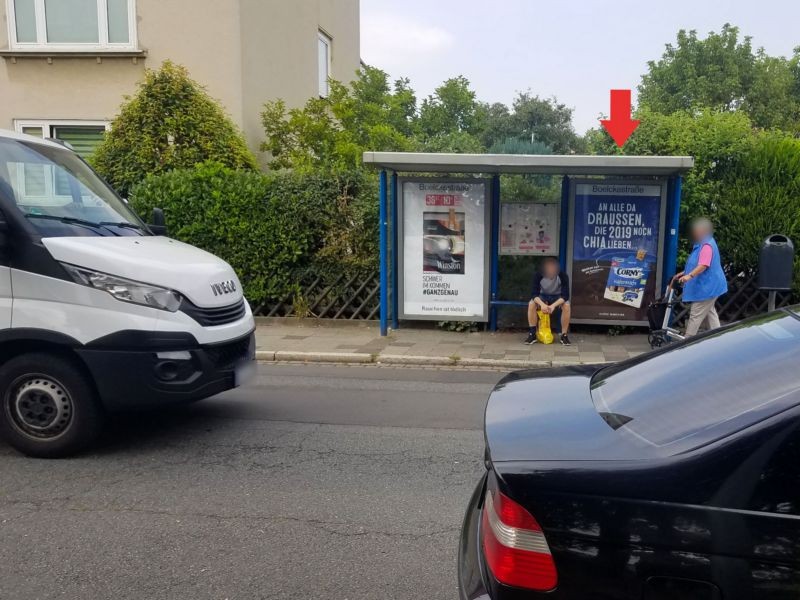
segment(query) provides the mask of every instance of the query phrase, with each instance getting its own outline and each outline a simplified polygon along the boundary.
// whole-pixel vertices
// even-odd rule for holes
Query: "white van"
[[[99,435],[107,412],[193,401],[232,389],[252,370],[255,353],[253,317],[233,268],[219,258],[184,243],[153,234],[162,229],[146,225],[80,157],[60,143],[0,130],[0,435],[21,452],[38,457],[62,457],[83,448]]]

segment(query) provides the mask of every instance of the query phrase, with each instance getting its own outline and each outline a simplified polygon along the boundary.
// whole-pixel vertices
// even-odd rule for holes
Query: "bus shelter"
[[[676,269],[682,176],[694,166],[693,157],[549,155],[508,155],[383,152],[365,152],[364,163],[380,170],[380,329],[383,336],[406,320],[469,321],[487,323],[490,330],[496,330],[498,307],[527,305],[527,298],[502,298],[498,286],[501,256],[555,256],[570,277],[573,323],[618,325],[645,325],[647,304],[662,293]],[[535,198],[512,202],[505,200],[500,178],[502,174],[560,176],[560,198],[540,202]]]

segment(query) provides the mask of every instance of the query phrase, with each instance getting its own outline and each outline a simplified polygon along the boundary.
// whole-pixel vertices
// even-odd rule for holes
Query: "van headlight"
[[[76,283],[104,291],[121,301],[147,306],[175,313],[179,308],[182,300],[180,293],[170,289],[130,280],[104,273],[64,263],[61,263]]]

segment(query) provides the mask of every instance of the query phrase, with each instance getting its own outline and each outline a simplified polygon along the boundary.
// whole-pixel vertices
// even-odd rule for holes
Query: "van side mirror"
[[[167,229],[164,212],[161,208],[154,208],[152,212],[151,221],[149,228],[154,235],[159,236],[163,236],[167,235]]]

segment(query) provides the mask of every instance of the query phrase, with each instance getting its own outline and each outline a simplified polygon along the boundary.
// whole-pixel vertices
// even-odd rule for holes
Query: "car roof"
[[[38,137],[25,134],[10,130],[0,129],[0,139],[9,139],[42,145],[55,148],[65,149],[65,146],[56,142]]]

